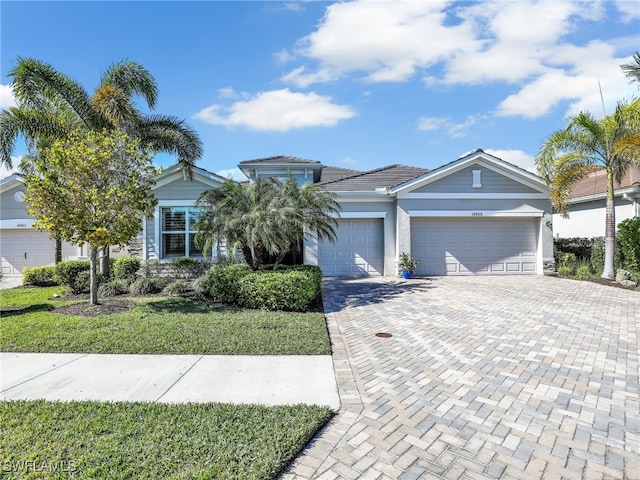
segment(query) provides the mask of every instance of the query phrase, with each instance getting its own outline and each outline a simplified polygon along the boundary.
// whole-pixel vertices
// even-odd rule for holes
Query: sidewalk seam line
[[[191,366],[172,383],[160,396],[155,399],[155,403],[159,402],[161,398],[167,394],[174,386],[182,380],[184,376],[188,373],[203,359],[205,355],[203,353]]]
[[[53,371],[63,367],[71,363],[86,357],[91,353],[85,353],[80,356],[62,364],[48,370],[28,379],[21,382],[6,389],[0,391],[0,393],[5,393],[12,389],[29,382],[47,374]],[[36,352],[1,352],[4,353],[38,353]]]

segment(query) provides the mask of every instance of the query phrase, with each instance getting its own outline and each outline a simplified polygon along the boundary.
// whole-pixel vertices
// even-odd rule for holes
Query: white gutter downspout
[[[637,199],[638,198],[630,197],[627,193],[623,193],[622,198],[633,203],[633,216],[636,217],[640,217],[639,205]]]

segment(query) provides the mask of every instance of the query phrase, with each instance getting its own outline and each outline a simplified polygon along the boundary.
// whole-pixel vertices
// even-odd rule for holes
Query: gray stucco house
[[[420,260],[418,275],[478,275],[541,274],[553,269],[552,214],[548,190],[539,177],[482,151],[478,150],[434,170],[396,164],[365,172],[323,165],[318,161],[282,156],[243,161],[238,165],[250,181],[267,176],[285,177],[290,174],[300,183],[315,182],[334,193],[342,209],[338,222],[336,244],[311,239],[303,243],[303,260],[305,264],[319,265],[326,276],[367,275],[397,275],[397,261],[400,253],[405,252]],[[183,255],[197,256],[202,255],[193,242],[196,215],[195,204],[201,192],[220,185],[224,179],[203,169],[194,168],[192,179],[187,178],[178,165],[166,168],[158,178],[154,190],[159,202],[154,217],[143,220],[143,231],[130,245],[128,253],[146,259],[168,260]],[[19,269],[10,264],[17,255],[5,256],[5,249],[12,252],[22,236],[34,234],[26,227],[15,228],[10,217],[25,215],[5,208],[5,200],[15,196],[19,186],[2,183],[2,227],[0,231],[3,271],[19,273]]]

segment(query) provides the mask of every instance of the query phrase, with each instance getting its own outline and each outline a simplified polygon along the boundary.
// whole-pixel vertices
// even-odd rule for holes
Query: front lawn
[[[10,479],[14,478],[151,479],[267,479],[276,478],[320,428],[329,420],[333,413],[326,407],[298,405],[294,406],[266,407],[251,405],[199,404],[172,405],[144,403],[128,403],[11,401],[0,403],[0,477]]]
[[[303,355],[330,354],[330,346],[323,313],[317,313],[270,312],[219,306],[189,299],[173,297],[126,298],[135,304],[120,313],[90,317],[64,313],[72,301],[50,298],[64,290],[59,287],[43,288],[19,288],[0,291],[0,306],[5,310],[0,321],[0,351],[17,352],[145,353],[184,354],[276,354]],[[25,310],[10,311],[23,305]]]

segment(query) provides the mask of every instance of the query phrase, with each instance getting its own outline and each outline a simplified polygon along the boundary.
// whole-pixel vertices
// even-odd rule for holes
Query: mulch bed
[[[130,300],[114,299],[101,299],[99,305],[90,305],[88,301],[66,306],[56,307],[54,311],[60,314],[76,316],[95,317],[101,315],[106,315],[122,313],[129,310],[137,305],[136,303]]]

